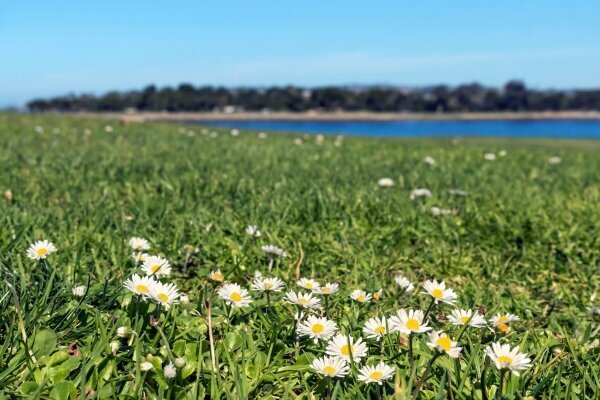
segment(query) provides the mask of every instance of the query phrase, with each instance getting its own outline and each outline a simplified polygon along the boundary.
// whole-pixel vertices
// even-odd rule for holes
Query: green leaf
[[[51,354],[56,348],[57,339],[57,335],[51,330],[42,330],[37,333],[34,338],[32,350],[37,357],[45,356]]]
[[[25,381],[20,387],[20,393],[24,395],[28,395],[33,393],[38,389],[39,385],[35,382],[29,381]]]
[[[57,400],[66,400],[71,399],[76,397],[76,391],[75,386],[72,382],[68,381],[62,381],[56,384],[55,384],[53,388],[50,393],[50,398]]]

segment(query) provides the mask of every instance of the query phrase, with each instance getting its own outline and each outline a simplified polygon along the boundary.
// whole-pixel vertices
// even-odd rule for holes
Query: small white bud
[[[121,338],[129,338],[132,334],[133,332],[131,328],[126,326],[122,326],[117,329],[117,336]]]
[[[83,297],[85,295],[86,287],[82,285],[78,286],[76,286],[72,288],[72,293],[74,297],[79,298]]]
[[[148,371],[152,369],[153,369],[153,364],[149,362],[142,362],[140,365],[140,370],[144,372]]]
[[[169,379],[173,379],[176,375],[176,369],[173,363],[168,363],[163,369],[164,374],[165,378]]]
[[[175,361],[175,365],[177,368],[181,368],[185,366],[186,362],[184,358],[176,358]]]

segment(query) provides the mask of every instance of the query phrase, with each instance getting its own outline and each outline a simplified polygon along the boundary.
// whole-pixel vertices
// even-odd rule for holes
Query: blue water
[[[278,120],[274,121],[240,120],[242,121],[203,121],[198,124],[211,126],[254,130],[308,133],[318,133],[336,135],[386,137],[476,136],[481,137],[549,138],[600,139],[600,120],[539,120],[517,121],[497,120],[475,121],[282,121]]]

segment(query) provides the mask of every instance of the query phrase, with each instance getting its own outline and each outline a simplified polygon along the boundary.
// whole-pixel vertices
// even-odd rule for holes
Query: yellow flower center
[[[237,292],[234,292],[230,294],[230,299],[235,302],[240,302],[242,298],[241,294]]]
[[[460,319],[463,324],[467,324],[468,320],[469,322],[470,317],[466,316],[462,316]]]
[[[169,298],[167,294],[163,293],[159,293],[157,296],[160,301],[164,303],[167,302],[168,302]]]
[[[313,286],[312,283],[308,282],[305,283],[305,288],[310,290],[310,288],[311,290]]]
[[[373,299],[375,300],[379,300],[380,296],[381,295],[377,292],[376,291],[373,295]]]
[[[303,305],[308,303],[308,299],[303,297],[299,298],[298,299],[298,303]]]
[[[138,284],[136,287],[136,291],[139,293],[148,293],[149,291],[149,287],[143,284]]]
[[[336,371],[335,367],[328,365],[323,368],[323,373],[327,375],[333,375],[337,372]]]
[[[325,287],[322,289],[322,293],[329,293],[330,291],[331,290],[327,287]]]
[[[508,366],[512,365],[513,360],[511,357],[505,356],[502,356],[498,357],[498,362],[499,364],[504,366]]]
[[[439,299],[443,298],[443,291],[437,288],[432,290],[431,294],[434,298]]]
[[[362,302],[366,301],[365,300],[365,296],[361,294],[362,295],[358,295],[357,297],[357,301]]]
[[[269,282],[265,282],[264,285],[266,289],[271,289],[273,285],[271,285],[273,284]]]
[[[421,325],[419,321],[416,319],[412,318],[407,320],[406,325],[407,328],[412,331],[415,331],[419,329]]]
[[[505,324],[508,319],[508,317],[506,316],[500,316],[497,321],[497,325],[501,325]]]
[[[342,345],[341,352],[342,354],[346,356],[349,356],[351,351],[351,346],[347,344],[343,346]]]
[[[510,331],[510,327],[506,324],[502,323],[497,326],[498,330],[499,330],[504,333],[508,333]]]
[[[377,333],[382,335],[384,334],[386,330],[384,326],[378,326],[373,330]]]
[[[383,376],[382,372],[378,371],[374,371],[369,375],[369,379],[374,380],[379,380]]]
[[[43,256],[47,254],[48,252],[49,251],[45,248],[41,248],[37,250],[37,255],[39,256]]]
[[[220,273],[213,273],[212,275],[212,279],[216,281],[222,281],[223,279],[223,275]]]
[[[317,323],[312,326],[312,332],[318,334],[323,332],[324,330],[324,326],[322,324],[318,323]]]
[[[150,268],[150,269],[153,274],[157,272],[161,269],[161,265],[159,264],[155,264],[157,265],[152,265]]]
[[[437,345],[442,348],[446,352],[450,350],[452,346],[452,344],[451,340],[447,337],[446,336],[444,337],[440,337],[436,342]]]

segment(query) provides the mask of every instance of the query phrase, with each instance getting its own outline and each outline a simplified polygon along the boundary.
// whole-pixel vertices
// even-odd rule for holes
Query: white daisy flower
[[[140,252],[133,252],[131,256],[134,262],[137,263],[143,263],[148,256],[146,253]]]
[[[506,150],[502,150],[498,153],[500,157],[504,157],[507,156],[507,152]]]
[[[426,291],[421,293],[425,294],[429,294],[435,299],[435,303],[438,304],[439,301],[449,304],[453,304],[458,297],[456,293],[451,289],[447,289],[444,281],[439,282],[435,280],[428,280],[424,283],[423,287]]]
[[[276,255],[284,258],[288,256],[288,253],[284,250],[276,246],[272,245],[265,245],[261,247],[262,251],[270,255]]]
[[[150,245],[148,241],[146,239],[138,237],[133,237],[129,240],[128,244],[134,251],[139,252],[146,251],[150,249]]]
[[[144,272],[149,276],[165,276],[171,274],[171,268],[170,263],[166,259],[156,256],[146,256],[141,267]]]
[[[448,192],[453,195],[462,196],[467,196],[468,194],[466,191],[458,189],[449,189]]]
[[[367,293],[363,290],[362,290],[357,289],[352,291],[350,295],[351,299],[352,299],[360,303],[367,303],[371,301],[372,297],[372,295]]]
[[[433,329],[426,324],[428,323],[423,321],[424,315],[422,310],[412,310],[407,311],[403,309],[399,309],[396,316],[392,316],[389,320],[389,324],[393,330],[398,331],[404,334],[423,333]]]
[[[226,283],[218,289],[218,295],[229,305],[233,307],[245,307],[249,305],[252,301],[249,295],[247,290],[243,288],[239,285],[235,283]]]
[[[444,216],[452,214],[452,210],[448,209],[441,208],[434,206],[435,207],[431,207],[430,212],[433,216]]]
[[[305,308],[315,309],[320,307],[321,300],[317,297],[313,297],[312,293],[305,293],[299,292],[297,293],[292,291],[285,294],[285,300],[289,303],[299,305]]]
[[[295,138],[293,141],[294,144],[297,145],[302,145],[303,143],[302,139],[298,138]]]
[[[394,369],[390,366],[381,361],[377,365],[371,366],[366,365],[360,368],[358,372],[358,380],[367,383],[376,383],[382,385],[384,381],[392,378],[394,374]]]
[[[549,163],[555,165],[560,164],[562,161],[561,157],[555,156],[553,156],[548,159],[548,161]]]
[[[426,345],[443,353],[444,353],[453,358],[459,357],[462,349],[461,347],[457,347],[457,342],[452,341],[445,333],[433,331],[429,333],[429,341]]]
[[[35,260],[46,259],[47,256],[53,253],[57,250],[53,244],[47,240],[42,240],[33,243],[27,250],[27,256],[31,259]]]
[[[104,129],[106,133],[110,133],[114,131],[113,127],[110,125],[106,125],[104,128]]]
[[[363,332],[366,338],[375,339],[378,341],[385,335],[389,333],[388,328],[388,321],[385,316],[380,318],[374,317],[366,321],[363,328]]]
[[[172,362],[171,362],[165,366],[164,367],[163,369],[164,375],[166,379],[172,379],[176,377],[177,372],[176,368]]]
[[[279,292],[286,287],[284,283],[281,279],[274,277],[270,278],[254,277],[252,284],[252,290],[265,291]]]
[[[394,185],[394,183],[393,179],[389,178],[382,178],[377,181],[378,186],[383,187],[390,187]]]
[[[487,356],[491,359],[499,370],[506,369],[511,371],[514,375],[518,376],[521,370],[527,369],[532,366],[530,358],[524,353],[519,352],[518,346],[511,349],[509,344],[492,343],[491,346],[487,347],[485,351]]]
[[[329,342],[326,348],[326,354],[332,356],[341,358],[348,362],[354,361],[359,363],[361,359],[367,356],[367,346],[360,337],[356,340],[343,334],[336,334]]]
[[[224,280],[224,276],[221,271],[220,269],[217,269],[212,271],[208,274],[208,278],[213,281],[216,282],[222,283]]]
[[[493,153],[488,153],[484,154],[484,159],[488,161],[494,161],[496,159],[496,155]]]
[[[486,319],[477,312],[473,313],[473,310],[467,310],[457,309],[452,311],[450,315],[447,316],[448,320],[454,325],[462,326],[467,325],[472,327],[479,328],[486,326]]]
[[[405,293],[409,293],[413,291],[414,287],[414,286],[408,279],[401,275],[396,275],[394,278],[395,282],[399,285],[398,286],[405,290],[404,291]]]
[[[263,132],[259,132],[257,136],[260,139],[266,139],[268,137],[267,133]]]
[[[518,321],[520,318],[516,315],[507,313],[505,314],[497,314],[490,320],[494,327],[500,331],[506,333],[508,333],[510,330],[509,324],[514,321]]]
[[[240,131],[237,129],[233,129],[230,131],[230,135],[233,137],[235,137],[239,136]]]
[[[296,282],[299,287],[309,290],[318,290],[320,286],[320,283],[313,279],[302,278]]]
[[[81,298],[85,295],[86,287],[82,285],[80,285],[72,288],[72,292],[73,296],[77,298]]]
[[[172,283],[163,283],[156,280],[150,289],[150,294],[151,298],[160,304],[167,308],[171,305],[175,303],[179,297],[179,293],[177,287]]]
[[[423,188],[418,188],[411,191],[410,196],[409,195],[410,200],[414,200],[419,197],[431,197],[432,195],[431,191],[427,189]]]
[[[246,227],[245,232],[249,235],[256,238],[261,237],[261,233],[257,226],[253,225],[250,225]]]
[[[313,316],[308,316],[306,321],[299,324],[297,329],[299,334],[303,336],[308,336],[313,339],[316,344],[320,340],[329,340],[335,333],[338,328],[335,322],[326,318],[321,318]]]
[[[323,295],[327,295],[336,293],[339,289],[339,284],[337,283],[330,283],[328,282],[323,286],[316,289],[313,289],[313,292]]]
[[[133,293],[145,297],[149,297],[151,293],[152,289],[156,283],[156,280],[150,276],[146,276],[142,277],[137,274],[133,274],[131,278],[127,279],[124,283],[124,286]]]
[[[337,357],[332,357],[324,356],[319,358],[314,359],[311,366],[318,374],[329,377],[342,377],[347,375],[349,367],[345,360]]]
[[[434,158],[430,156],[425,156],[422,161],[426,164],[431,165],[435,165],[436,163],[436,162]]]

